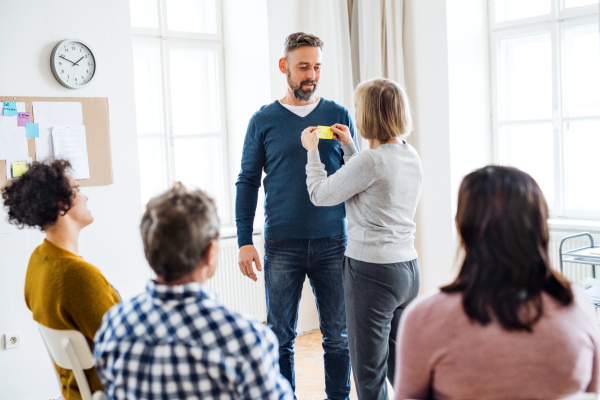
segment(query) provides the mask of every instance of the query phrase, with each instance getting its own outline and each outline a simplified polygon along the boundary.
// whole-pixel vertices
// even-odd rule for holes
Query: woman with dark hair
[[[581,392],[598,392],[598,334],[593,307],[583,290],[570,285],[568,281],[551,268],[548,252],[549,235],[547,222],[548,211],[545,199],[537,183],[527,174],[514,168],[489,166],[478,170],[465,177],[459,190],[456,223],[461,245],[466,254],[459,274],[453,283],[441,288],[441,292],[416,301],[405,311],[399,330],[395,389],[396,399],[417,398],[472,399],[555,399]]]
[[[27,227],[38,228],[47,234],[43,244],[37,247],[30,258],[25,281],[25,302],[33,314],[33,319],[44,326],[58,330],[76,330],[83,333],[92,349],[94,336],[100,325],[104,313],[119,301],[119,296],[97,268],[83,260],[78,254],[78,239],[80,230],[92,223],[94,219],[87,207],[87,197],[79,191],[79,184],[65,172],[71,165],[66,161],[59,160],[45,163],[34,163],[24,175],[13,181],[1,190],[4,206],[8,208],[8,221],[20,228]],[[62,384],[63,397],[67,400],[82,399],[72,371],[55,366]],[[103,389],[94,368],[85,371],[92,392]]]

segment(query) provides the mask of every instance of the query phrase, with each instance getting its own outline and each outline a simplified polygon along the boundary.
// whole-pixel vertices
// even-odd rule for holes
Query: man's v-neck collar
[[[310,113],[303,117],[300,116],[295,113],[284,106],[280,101],[281,100],[276,100],[276,103],[283,109],[288,112],[292,114],[296,117],[302,120],[303,120],[308,117],[321,107],[324,101],[324,97],[320,97],[317,105]]]

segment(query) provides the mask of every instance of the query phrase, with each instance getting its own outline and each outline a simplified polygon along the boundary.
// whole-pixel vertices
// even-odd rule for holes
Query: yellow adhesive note
[[[318,127],[320,130],[318,134],[320,140],[321,139],[333,139],[333,133],[330,126],[319,126]]]
[[[21,176],[26,172],[27,166],[26,168],[27,163],[25,162],[13,162],[12,165],[12,174],[13,178],[16,178]]]

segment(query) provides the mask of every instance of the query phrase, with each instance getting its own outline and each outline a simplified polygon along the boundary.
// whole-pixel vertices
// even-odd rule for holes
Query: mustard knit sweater
[[[114,305],[120,301],[117,293],[98,269],[78,256],[45,240],[43,244],[37,247],[30,258],[25,281],[25,302],[33,314],[33,319],[44,326],[58,330],[78,330],[85,336],[91,349],[93,349],[93,338],[101,323],[103,315]],[[67,400],[82,400],[73,373],[55,365],[61,381],[63,397]],[[103,389],[95,370],[91,369],[85,371],[92,392]]]

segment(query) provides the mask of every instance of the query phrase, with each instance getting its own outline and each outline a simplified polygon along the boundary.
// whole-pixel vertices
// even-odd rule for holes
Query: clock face
[[[52,71],[55,77],[63,86],[74,89],[80,88],[86,85],[93,79],[96,68],[95,58],[89,47],[85,43],[75,40],[65,40],[58,43],[53,50],[51,60],[51,65]]]

